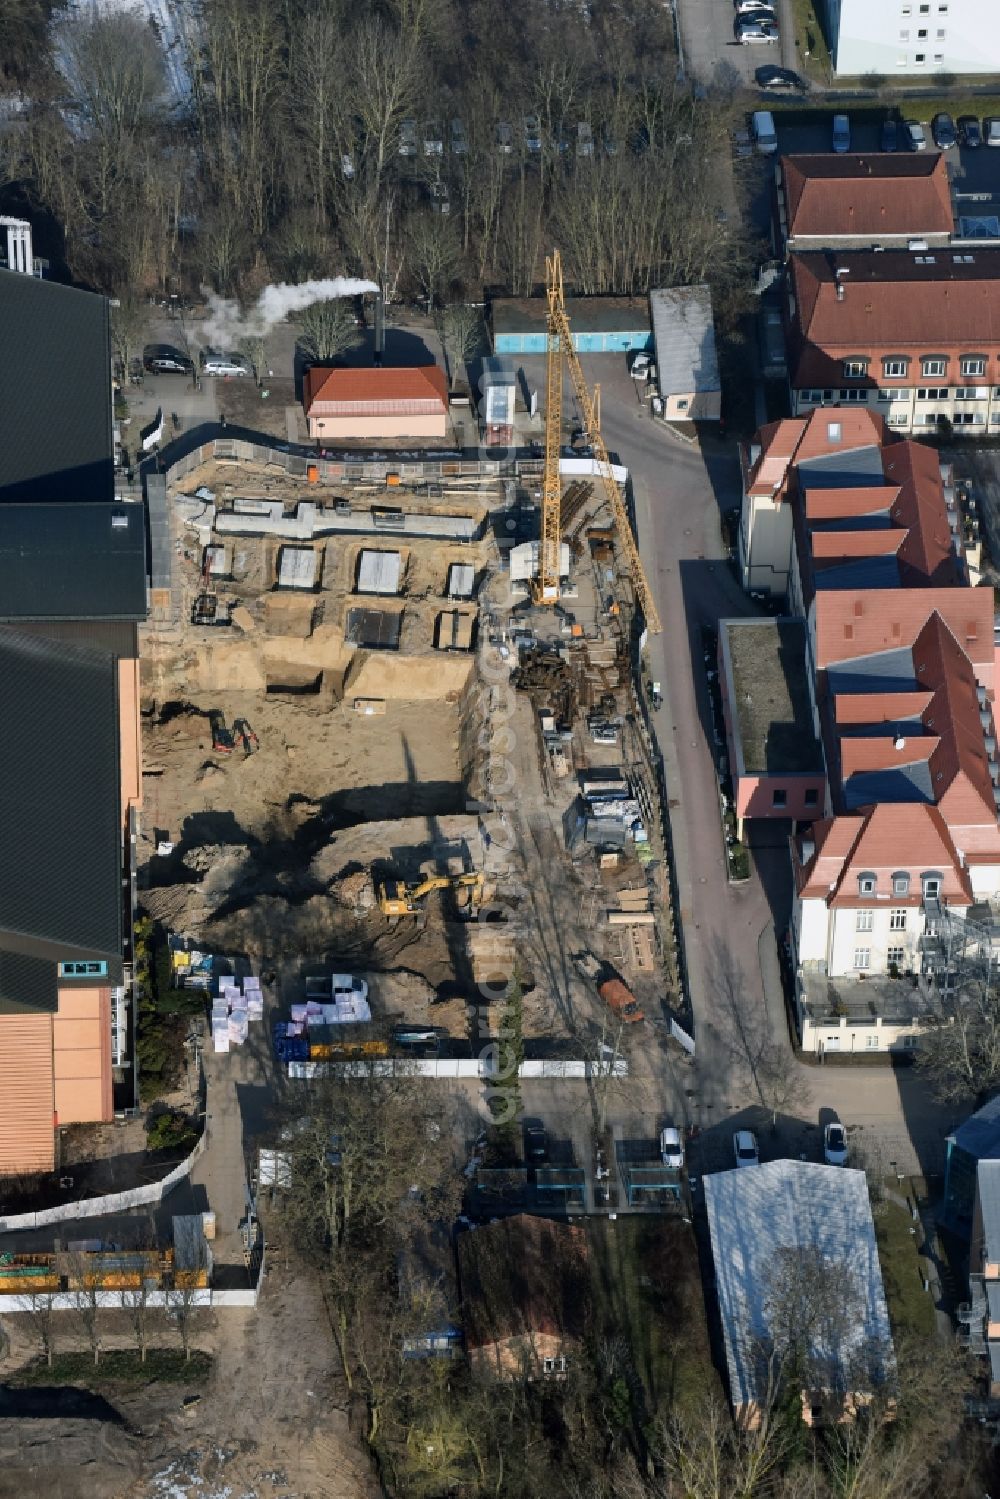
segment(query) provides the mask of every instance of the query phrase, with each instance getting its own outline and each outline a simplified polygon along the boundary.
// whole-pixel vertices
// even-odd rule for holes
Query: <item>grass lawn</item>
[[[932,1336],[935,1329],[935,1311],[932,1297],[922,1289],[921,1272],[924,1267],[917,1250],[922,1234],[919,1224],[914,1224],[908,1211],[887,1198],[876,1210],[874,1221],[890,1320],[894,1333],[911,1332],[924,1337]],[[911,1236],[910,1227],[917,1227],[917,1233]]]
[[[90,1351],[56,1353],[51,1368],[42,1357],[4,1376],[4,1383],[14,1388],[70,1384],[79,1385],[96,1392],[124,1386],[140,1387],[157,1382],[190,1385],[204,1384],[211,1370],[213,1361],[209,1354],[196,1350],[192,1351],[190,1360],[186,1362],[182,1350],[149,1349],[145,1363],[141,1362],[138,1350],[110,1350],[102,1354],[96,1368]]]
[[[798,62],[802,70],[815,82],[828,85],[831,74],[831,60],[823,29],[817,18],[815,0],[792,0],[795,39],[798,53]]]
[[[712,1362],[696,1246],[691,1226],[669,1217],[628,1215],[613,1221],[595,1218],[587,1220],[595,1329],[600,1338],[625,1338],[631,1349],[633,1364],[645,1392],[648,1417],[672,1408],[679,1414],[700,1410],[709,1396],[723,1397],[719,1376]]]

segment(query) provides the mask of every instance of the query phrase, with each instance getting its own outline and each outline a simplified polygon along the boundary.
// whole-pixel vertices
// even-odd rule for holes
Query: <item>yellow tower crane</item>
[[[561,486],[559,463],[561,442],[563,358],[568,364],[577,402],[615,523],[619,542],[624,552],[638,602],[650,633],[659,633],[662,627],[642,564],[622,490],[616,478],[601,431],[598,403],[587,386],[573,342],[565,304],[560,253],[557,249],[546,260],[547,317],[547,390],[545,460],[539,569],[535,592],[536,603],[557,603],[559,596],[559,574]]]

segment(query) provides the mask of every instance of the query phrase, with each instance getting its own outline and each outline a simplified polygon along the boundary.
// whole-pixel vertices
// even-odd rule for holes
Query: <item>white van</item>
[[[775,125],[772,112],[764,110],[753,112],[751,126],[752,134],[759,152],[766,155],[775,154],[778,146]]]

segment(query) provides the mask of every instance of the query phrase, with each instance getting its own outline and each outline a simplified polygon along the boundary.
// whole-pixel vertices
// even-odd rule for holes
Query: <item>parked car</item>
[[[536,1118],[524,1118],[523,1126],[524,1160],[529,1166],[543,1164],[548,1160],[548,1147],[547,1136],[542,1121]]]
[[[542,140],[541,121],[537,115],[531,114],[525,116],[523,120],[523,128],[525,147],[529,154],[539,154],[542,149]]]
[[[954,123],[950,115],[945,112],[940,112],[933,117],[931,124],[932,134],[935,143],[942,151],[956,147],[957,139]]]
[[[826,1163],[835,1166],[844,1166],[847,1162],[848,1154],[846,1132],[842,1124],[835,1121],[827,1124],[824,1130],[824,1158]]]
[[[352,180],[355,175],[355,168],[352,153],[346,152],[341,155],[341,166],[342,176],[347,180]]]
[[[778,31],[775,26],[764,23],[753,21],[746,24],[738,24],[736,28],[736,39],[741,45],[770,44],[777,42],[778,38]]]
[[[633,380],[645,382],[649,380],[653,362],[652,354],[642,351],[632,351],[627,356],[627,366],[629,374]]]
[[[448,184],[440,180],[430,184],[430,193],[433,211],[442,215],[450,215],[450,196]]]
[[[592,158],[594,153],[592,130],[590,123],[584,121],[577,124],[576,156],[582,158]]]
[[[838,113],[833,116],[831,141],[833,152],[843,154],[849,152],[851,148],[851,133],[849,115]]]
[[[765,65],[755,70],[755,79],[759,87],[768,91],[787,90],[805,90],[807,86],[803,79],[792,70],[772,65]]]
[[[733,1136],[733,1145],[736,1167],[746,1167],[759,1165],[759,1152],[758,1145],[755,1135],[750,1130],[737,1130]]]
[[[452,119],[451,124],[451,149],[453,154],[459,155],[468,154],[468,140],[464,124],[461,119]]]
[[[412,119],[404,119],[400,124],[398,154],[405,157],[415,156],[417,152],[417,130],[416,121]]]
[[[662,1129],[660,1135],[660,1152],[663,1165],[673,1169],[681,1170],[684,1166],[684,1150],[680,1132],[677,1128],[669,1126]]]
[[[497,149],[500,154],[512,154],[514,139],[512,126],[507,122],[502,121],[497,124],[496,131],[496,139]]]
[[[885,153],[897,152],[899,144],[899,132],[897,122],[892,119],[886,119],[881,126],[880,139],[880,150]]]
[[[424,126],[423,135],[423,152],[426,157],[443,155],[443,132],[439,124],[435,122],[429,122]]]
[[[759,3],[753,7],[738,14],[734,23],[739,27],[749,25],[756,25],[771,26],[778,30],[778,18],[774,10],[769,6]]]
[[[193,361],[181,351],[172,346],[164,344],[149,344],[143,348],[142,362],[145,370],[152,373],[191,373],[194,367]]]
[[[737,17],[756,14],[761,12],[768,13],[776,19],[774,6],[770,4],[765,0],[735,0],[735,11]]]
[[[201,367],[203,375],[217,377],[243,377],[251,374],[249,363],[242,355],[235,353],[226,353],[207,347],[200,352]]]
[[[983,143],[983,135],[978,118],[970,115],[959,116],[957,123],[957,128],[959,144],[967,148],[979,148]]]
[[[768,155],[776,153],[778,144],[774,120],[772,112],[763,110],[754,112],[751,118],[751,130],[758,152]]]
[[[927,145],[926,133],[923,126],[920,122],[912,120],[905,120],[903,127],[909,150],[918,151],[926,149]]]
[[[983,119],[983,132],[986,145],[990,147],[1000,147],[1000,117],[990,116]]]

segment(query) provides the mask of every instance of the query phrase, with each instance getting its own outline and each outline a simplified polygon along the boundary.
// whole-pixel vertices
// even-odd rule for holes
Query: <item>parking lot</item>
[[[1000,150],[985,147],[969,148],[955,146],[945,152],[955,205],[956,218],[1000,215]],[[803,112],[776,110],[774,114],[779,152],[783,154],[827,153],[832,150],[832,118],[836,111],[832,106],[821,113],[809,111],[810,118],[803,119]],[[902,123],[893,109],[867,107],[862,110],[845,109],[850,121],[852,153],[875,153],[879,151],[882,124],[888,116]],[[931,135],[932,110],[920,117],[929,143],[924,156],[938,154]]]
[[[681,40],[685,71],[697,82],[722,88],[753,84],[755,70],[765,64],[795,68],[794,32],[790,0],[770,0],[778,18],[780,38],[775,44],[742,46],[734,38],[734,0],[674,0]]]

